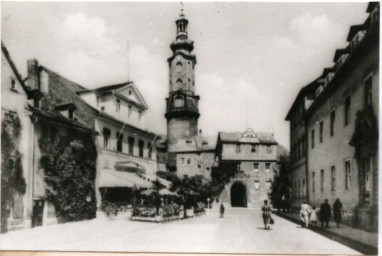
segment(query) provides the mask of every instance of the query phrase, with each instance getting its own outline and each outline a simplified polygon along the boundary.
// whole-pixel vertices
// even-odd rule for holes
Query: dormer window
[[[56,105],[55,108],[57,110],[64,116],[72,120],[74,119],[74,111],[76,110],[76,106],[72,103],[64,103],[62,104]],[[35,103],[38,104],[38,102]]]

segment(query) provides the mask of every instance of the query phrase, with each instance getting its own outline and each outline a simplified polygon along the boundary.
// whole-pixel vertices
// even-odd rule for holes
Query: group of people
[[[300,216],[301,226],[304,227],[308,228],[309,227],[309,223],[312,223],[314,225],[318,224],[317,223],[317,215],[315,206],[312,207],[305,202],[300,206]],[[320,217],[321,227],[329,227],[329,221],[332,216],[332,210],[330,204],[328,203],[328,199],[325,199],[324,203],[320,206]],[[342,218],[343,212],[343,208],[342,204],[338,198],[334,202],[333,207],[333,216],[335,221],[337,225],[337,227],[340,227],[340,223]]]

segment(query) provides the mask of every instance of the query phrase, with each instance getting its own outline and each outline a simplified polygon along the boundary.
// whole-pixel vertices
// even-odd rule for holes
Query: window
[[[206,171],[209,172],[210,171],[210,167],[206,167]]]
[[[330,118],[330,135],[332,136],[334,135],[334,131],[335,115],[335,111],[334,109],[331,113]]]
[[[130,95],[132,95],[132,93],[130,89],[128,93]]]
[[[116,102],[116,111],[119,112],[120,112],[120,106],[121,104],[119,99],[117,99]]]
[[[142,117],[142,112],[140,109],[139,111],[138,114],[139,112],[138,116],[138,120],[141,121]]]
[[[185,165],[185,158],[183,157],[179,158],[181,159],[181,165]]]
[[[182,97],[183,96],[178,95],[174,97],[174,107],[183,107],[184,105],[184,101]]]
[[[259,190],[260,188],[260,182],[258,181],[254,181],[254,185],[256,190]]]
[[[254,163],[254,172],[259,172],[259,163]]]
[[[241,165],[239,164],[237,164],[237,172],[240,172],[241,170]]]
[[[143,140],[139,140],[138,145],[139,143],[138,147],[139,145],[139,156],[142,157],[144,156],[144,141]]]
[[[266,172],[270,172],[270,163],[265,163],[265,168]]]
[[[118,132],[116,133],[117,143],[117,150],[118,152],[122,152],[123,146],[123,135]]]
[[[72,120],[74,119],[74,113],[73,109],[69,109],[68,112],[68,118]]]
[[[256,152],[256,145],[253,145],[252,143],[251,148],[251,152]]]
[[[105,106],[101,106],[101,111],[105,111]]]
[[[335,191],[335,183],[336,173],[335,166],[331,166],[331,190],[334,191]]]
[[[181,84],[183,84],[181,79],[178,79],[176,82],[176,86],[175,90],[181,90],[183,85]]]
[[[305,192],[306,188],[305,185],[306,187],[305,180],[304,178],[302,181],[302,195],[304,199],[305,197]]]
[[[16,83],[15,78],[11,77],[10,80],[11,78],[11,84],[10,89],[14,91],[17,91],[16,87]]]
[[[148,148],[148,158],[151,159],[152,157],[152,153],[153,149],[152,148],[152,144],[150,143],[147,144]]]
[[[323,133],[324,123],[322,120],[319,125],[319,140],[321,144],[323,141]]]
[[[103,129],[104,143],[104,147],[107,148],[109,147],[109,141],[111,132],[110,129],[105,128]]]
[[[312,190],[313,194],[315,191],[316,183],[315,176],[315,172],[312,172]]]
[[[187,164],[190,165],[191,165],[191,158],[187,158]]]
[[[372,106],[372,76],[370,75],[364,82],[364,108],[366,108]]]
[[[130,105],[128,105],[128,116],[129,118],[132,114],[132,106]]]
[[[351,119],[351,100],[350,95],[346,97],[345,100],[344,113],[345,125],[346,127],[349,123],[350,125]]]
[[[315,133],[314,129],[312,129],[311,134],[311,145],[313,149],[315,146]]]
[[[351,183],[351,165],[349,160],[347,161],[345,161],[345,189],[348,190],[350,189]]]
[[[321,170],[321,176],[320,185],[321,191],[324,191],[324,170]]]
[[[134,145],[135,139],[132,137],[128,137],[128,138],[129,154],[133,155],[134,153]]]
[[[269,189],[267,190],[271,189],[271,181],[266,181],[266,189]]]
[[[240,153],[241,151],[241,146],[242,145],[238,144],[236,146],[236,153]]]
[[[182,63],[181,62],[177,62],[176,65],[176,72],[181,72],[182,70]]]
[[[267,147],[266,145],[266,153],[271,154],[272,152],[272,146],[268,145]]]
[[[202,167],[199,163],[197,166],[200,171],[202,168]]]

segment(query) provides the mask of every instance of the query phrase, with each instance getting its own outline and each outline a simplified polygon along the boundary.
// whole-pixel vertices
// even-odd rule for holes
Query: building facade
[[[303,119],[307,141],[306,142],[306,170],[295,169],[290,176],[292,184],[297,176],[305,177],[307,187],[306,191],[311,205],[319,206],[327,198],[332,205],[338,197],[343,204],[345,212],[344,220],[368,230],[373,230],[377,229],[378,211],[378,143],[379,87],[379,3],[369,3],[367,10],[369,16],[364,24],[351,26],[347,39],[349,43],[346,48],[337,50],[335,54],[333,67],[324,69],[323,74],[313,82],[314,94],[314,100],[306,110]],[[291,151],[295,148],[294,139],[295,129],[291,129]],[[298,194],[299,188],[293,185],[294,194]],[[292,122],[291,115],[286,118]]]
[[[189,40],[187,31],[188,21],[182,13],[176,21],[177,32],[176,35],[176,40],[170,45],[173,55],[168,59],[169,67],[169,96],[166,100],[167,107],[165,116],[167,120],[167,148],[168,152],[173,152],[175,148],[173,148],[179,139],[190,138],[198,135],[198,119],[200,115],[199,113],[198,106],[199,97],[195,93],[195,73],[196,57],[191,53],[194,48],[193,41]]]
[[[61,113],[92,129],[98,134],[95,139],[98,156],[97,160],[96,191],[97,206],[99,207],[102,201],[101,188],[109,189],[113,187],[124,188],[128,190],[127,194],[132,195],[130,190],[150,187],[155,178],[157,168],[156,153],[154,142],[156,135],[146,129],[145,116],[148,107],[137,87],[131,82],[105,86],[92,90],[88,89],[65,78],[43,66],[39,65],[35,59],[30,61],[38,69],[37,75],[42,87],[49,88],[49,99]]]
[[[251,128],[242,133],[238,132],[231,133],[225,132],[219,132],[217,141],[216,152],[216,156],[218,163],[218,167],[224,172],[226,168],[235,168],[235,174],[222,192],[220,198],[222,202],[233,207],[242,207],[259,208],[263,204],[263,200],[268,199],[271,191],[271,186],[274,175],[274,169],[277,163],[277,143],[274,139],[273,134],[269,133],[255,133]]]

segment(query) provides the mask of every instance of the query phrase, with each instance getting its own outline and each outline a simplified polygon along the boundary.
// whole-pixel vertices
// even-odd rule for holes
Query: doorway
[[[247,193],[245,185],[239,182],[235,182],[231,187],[230,196],[231,194],[231,206],[234,207],[247,207]]]

